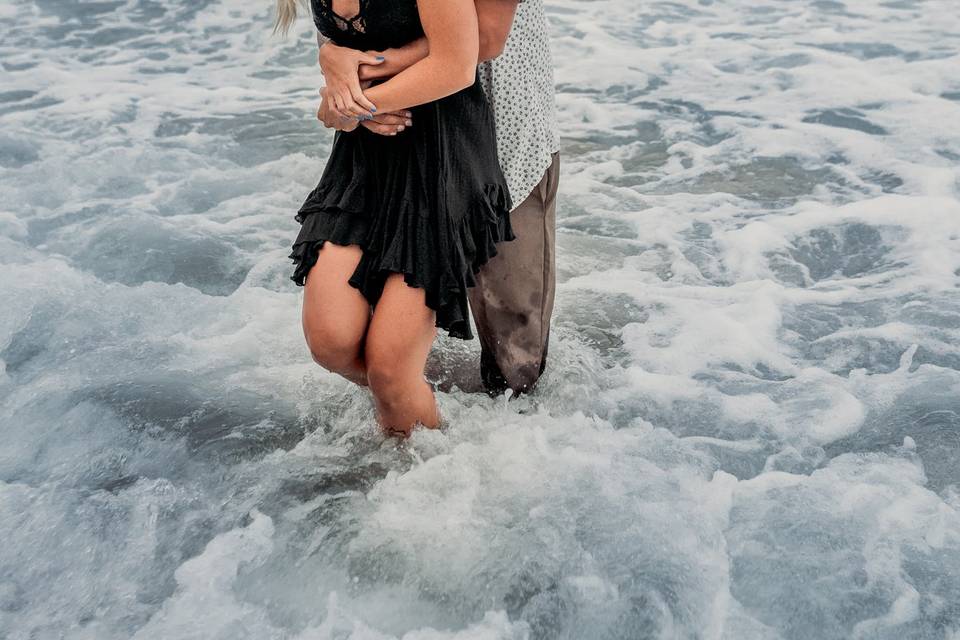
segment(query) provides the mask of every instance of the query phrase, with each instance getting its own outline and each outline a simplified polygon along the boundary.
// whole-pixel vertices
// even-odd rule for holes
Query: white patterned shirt
[[[552,162],[552,155],[559,150],[559,136],[557,131],[554,78],[547,23],[543,0],[523,0],[519,3],[513,26],[503,52],[498,58],[480,65],[480,78],[495,114],[500,162],[506,178],[514,206],[519,206],[541,181]]]

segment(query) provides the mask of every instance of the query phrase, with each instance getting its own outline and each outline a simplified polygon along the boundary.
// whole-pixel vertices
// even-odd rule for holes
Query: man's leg
[[[541,182],[523,203],[512,212],[510,219],[517,239],[498,245],[499,253],[484,266],[477,278],[477,286],[469,291],[470,304],[482,347],[481,373],[487,391],[498,393],[510,388],[517,392],[528,391],[537,381],[545,368],[551,319],[555,295],[555,252],[556,198],[559,182],[559,154],[555,154],[553,162]]]

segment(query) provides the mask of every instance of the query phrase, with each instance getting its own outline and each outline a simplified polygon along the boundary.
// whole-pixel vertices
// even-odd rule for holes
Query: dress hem
[[[308,273],[317,263],[321,249],[327,241],[340,246],[357,245],[364,253],[349,281],[373,307],[378,302],[387,279],[392,273],[403,274],[406,285],[425,290],[427,306],[436,312],[436,326],[446,331],[452,337],[468,340],[472,338],[466,294],[468,288],[476,285],[475,276],[486,263],[498,254],[497,244],[515,239],[510,221],[512,203],[506,185],[486,184],[477,206],[481,210],[474,215],[466,215],[450,230],[459,242],[451,263],[438,264],[430,262],[435,256],[424,255],[424,246],[417,243],[417,233],[427,236],[431,233],[428,220],[420,217],[409,202],[403,205],[403,217],[420,225],[413,234],[409,229],[396,233],[387,241],[381,237],[379,242],[370,242],[371,230],[362,221],[365,202],[350,203],[349,187],[334,200],[319,204],[311,197],[295,218],[302,224],[301,232],[289,257],[296,264],[291,280],[303,287]],[[362,189],[353,192],[362,195]]]

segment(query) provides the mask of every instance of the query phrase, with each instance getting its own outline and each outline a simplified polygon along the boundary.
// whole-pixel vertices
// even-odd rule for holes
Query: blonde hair
[[[298,5],[303,3],[304,0],[277,0],[276,15],[276,19],[274,27],[274,33],[278,33],[287,34],[291,26],[296,19],[298,14]]]

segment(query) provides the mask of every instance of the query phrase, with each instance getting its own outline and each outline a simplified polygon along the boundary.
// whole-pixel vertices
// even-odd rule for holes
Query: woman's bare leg
[[[382,426],[389,431],[407,433],[418,423],[431,428],[439,427],[439,414],[432,388],[423,377],[426,361],[436,334],[434,311],[426,306],[424,290],[406,285],[401,274],[393,274],[388,279],[382,296],[377,304],[367,333],[365,349],[366,371]]]
[[[318,261],[306,277],[302,319],[304,334],[313,358],[319,365],[360,385],[367,386],[367,380],[363,352],[363,342],[370,320],[370,305],[359,291],[347,283],[362,256],[362,250],[357,246],[341,246],[326,242],[320,252]]]

